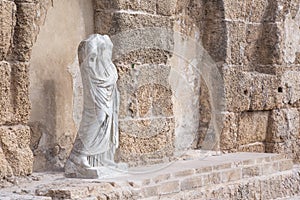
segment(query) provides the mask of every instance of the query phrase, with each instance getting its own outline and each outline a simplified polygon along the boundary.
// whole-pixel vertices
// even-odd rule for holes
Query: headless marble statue
[[[118,98],[117,83],[118,76],[116,68],[111,60],[113,44],[107,35],[94,34],[90,36],[85,40],[80,43],[78,50],[78,55],[83,86],[84,103],[83,108],[82,118],[75,142],[69,158],[66,163],[65,168],[65,174],[67,177],[88,178],[98,178],[102,176],[103,170],[98,170],[104,166],[115,167],[118,165],[114,161],[114,157],[115,151],[118,146],[119,135],[118,132]]]

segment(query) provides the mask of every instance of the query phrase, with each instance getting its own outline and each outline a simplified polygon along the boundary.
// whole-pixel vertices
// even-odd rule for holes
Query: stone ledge
[[[206,199],[217,198],[221,199],[244,198],[272,199],[298,195],[300,194],[299,175],[300,168],[295,165],[293,170],[292,161],[277,154],[239,153],[216,156],[202,157],[198,155],[198,159],[188,160],[185,161],[181,160],[175,162],[171,165],[164,166],[160,165],[149,167],[129,168],[130,173],[119,177],[108,179],[92,179],[88,180],[78,179],[66,179],[62,173],[35,173],[31,177],[19,181],[18,185],[13,185],[0,190],[0,192],[3,198],[20,199],[20,195],[24,195],[24,199],[31,195],[33,199],[47,199],[47,197],[56,198],[79,199],[142,199],[146,198],[157,199],[178,199],[182,198],[195,199]],[[274,168],[271,167],[270,172],[267,167],[266,174],[262,174],[264,165],[277,166]],[[259,173],[255,173],[257,169]]]

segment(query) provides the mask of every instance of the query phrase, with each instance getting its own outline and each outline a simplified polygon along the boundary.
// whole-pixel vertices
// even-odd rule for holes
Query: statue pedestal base
[[[75,178],[92,179],[111,178],[122,175],[126,173],[127,173],[127,165],[123,163],[119,163],[116,167],[108,166],[104,166],[87,168],[80,166],[77,165],[71,161],[68,160],[65,166],[65,176],[68,178]]]

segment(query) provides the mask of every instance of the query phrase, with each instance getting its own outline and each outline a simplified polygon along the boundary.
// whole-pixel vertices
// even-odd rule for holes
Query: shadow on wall
[[[77,108],[73,104],[73,82],[71,74],[68,70],[70,66],[80,68],[76,65],[78,44],[90,34],[94,32],[93,0],[53,0],[52,6],[48,11],[46,18],[36,42],[33,48],[30,71],[30,100],[32,105],[32,109],[30,117],[30,123],[32,138],[31,143],[31,147],[34,153],[34,171],[58,170],[62,170],[66,159],[70,151],[77,132],[73,117],[73,111]]]
[[[44,94],[41,95],[41,96],[45,102],[44,103],[45,106],[44,111],[47,111],[47,114],[45,114],[45,121],[47,124],[38,121],[29,123],[30,128],[31,132],[31,141],[30,146],[34,154],[34,162],[38,162],[38,168],[35,163],[36,169],[34,169],[38,171],[44,168],[47,168],[48,159],[51,163],[51,157],[53,157],[54,149],[51,145],[56,143],[56,135],[51,132],[52,130],[56,130],[56,118],[57,110],[56,112],[57,107],[56,102],[56,95],[55,80],[45,80],[43,90]],[[47,141],[42,148],[38,148],[41,141]]]
[[[221,75],[222,73],[220,68],[226,59],[227,53],[227,27],[225,22],[224,3],[222,0],[213,1],[201,0],[190,0],[187,9],[188,16],[196,26],[200,33],[200,43],[202,43],[203,47],[211,57],[217,65],[217,66]],[[210,131],[209,127],[212,117],[211,99],[209,89],[207,83],[205,82],[205,78],[201,77],[200,84],[199,108],[200,118],[199,122],[198,133],[192,148],[200,149],[205,148],[210,148],[211,151],[211,147],[205,147],[206,143],[212,143],[208,141],[205,141]],[[219,138],[215,138],[213,140],[218,141],[214,148],[218,149],[219,144],[218,143]]]

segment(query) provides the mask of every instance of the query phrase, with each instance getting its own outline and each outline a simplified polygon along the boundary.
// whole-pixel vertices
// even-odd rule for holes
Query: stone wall
[[[76,50],[78,42],[91,32],[111,35],[117,52],[122,45],[134,44],[125,51],[113,59],[119,71],[119,88],[121,96],[120,115],[120,148],[117,158],[132,165],[150,164],[167,161],[176,153],[186,149],[201,148],[230,152],[241,151],[274,152],[286,154],[299,162],[300,129],[299,108],[299,22],[300,18],[299,2],[295,0],[257,0],[249,1],[227,0],[152,0],[148,1],[128,0],[94,0],[93,12],[87,12],[87,5],[82,5],[82,0],[69,2],[36,0],[0,0],[1,13],[0,72],[1,79],[0,102],[0,156],[1,176],[30,174],[32,170],[33,155],[29,148],[30,139],[29,116],[29,81],[34,84],[30,87],[30,97],[33,104],[30,117],[31,135],[31,147],[36,155],[36,170],[47,170],[50,165],[57,169],[61,168],[72,145],[80,115],[80,98],[76,67]],[[37,44],[33,47],[47,9],[52,1],[54,7]],[[150,43],[145,46],[141,43],[142,29],[155,30],[155,28],[166,31],[155,31],[148,35]],[[209,70],[215,74],[220,74],[223,91],[207,75]],[[224,102],[224,109],[218,110],[223,116],[223,120],[214,116],[218,101]],[[74,28],[73,20],[60,20],[69,16],[75,18],[77,13],[79,17],[78,29]],[[88,13],[94,13],[94,25],[86,17]],[[200,51],[204,53],[201,62],[194,58]],[[125,33],[133,33],[134,37],[118,37]],[[32,66],[29,80],[29,62],[32,57]],[[190,39],[201,48],[189,44]],[[74,29],[63,28],[70,24]],[[66,73],[68,65],[71,76]],[[55,23],[60,31],[55,32]],[[186,36],[178,38],[176,33]],[[48,45],[53,50],[47,51]],[[43,100],[39,105],[40,95]],[[93,25],[94,31],[90,30]]]
[[[28,175],[32,173],[33,159],[33,155],[29,145],[30,143],[30,129],[28,124],[30,108],[29,95],[29,63],[31,55],[32,47],[39,31],[39,27],[42,23],[46,13],[47,1],[39,1],[19,0],[13,1],[1,0],[0,3],[1,10],[0,17],[1,28],[0,32],[1,36],[0,49],[0,72],[1,76],[0,87],[0,178],[16,175]]]
[[[79,119],[76,118],[81,111],[80,103],[77,99],[78,93],[82,88],[79,68],[77,56],[77,50],[79,43],[94,31],[93,8],[92,0],[53,0],[51,6],[48,10],[47,15],[36,42],[33,47],[29,75],[30,84],[29,93],[30,99],[32,106],[29,123],[32,135],[31,146],[35,157],[34,162],[34,171],[57,170],[62,169],[71,149],[76,133]]]
[[[296,161],[299,160],[299,120],[298,103],[299,99],[298,90],[298,55],[299,1],[265,1],[257,0],[249,2],[231,0],[219,1],[203,1],[199,0],[181,1],[174,0],[164,1],[151,1],[147,2],[119,0],[111,1],[98,0],[95,6],[95,32],[108,34],[112,36],[120,32],[139,28],[158,27],[166,27],[175,32],[181,33],[201,44],[216,64],[223,77],[224,85],[224,99],[226,106],[222,113],[224,121],[220,137],[215,139],[216,146],[224,152],[247,151],[286,153]],[[211,87],[207,87],[206,76],[202,77],[203,81],[198,77],[194,84],[194,91],[200,90],[199,106],[194,107],[200,114],[198,127],[189,135],[180,129],[180,122],[176,106],[177,99],[172,99],[175,123],[174,136],[174,147],[177,151],[181,145],[187,148],[205,148],[205,138],[208,133],[209,123],[212,119],[211,101],[215,101],[210,96],[209,90],[215,90]],[[141,63],[136,70],[143,70],[143,64],[147,64],[148,60],[137,58],[137,54],[131,53],[125,63],[121,61],[122,69],[120,75],[122,81],[125,77],[129,82],[136,79],[130,72],[123,78],[124,65],[128,64],[126,70],[133,71],[129,65],[138,61]],[[166,58],[171,70],[178,67],[178,62],[174,62],[176,44],[184,44],[173,36],[174,47]],[[129,84],[120,83],[122,92],[138,90]],[[126,109],[132,120],[132,114],[138,105],[130,103]],[[159,58],[156,52],[148,50],[142,52],[153,58]],[[137,130],[131,130],[127,126],[127,134],[137,135]],[[190,136],[195,138],[186,143],[182,140]],[[136,149],[132,148],[129,152],[134,152],[141,147],[137,145]],[[184,63],[187,70],[191,69],[188,63]],[[156,130],[150,127],[148,131]],[[131,125],[136,122],[128,121]]]
[[[120,112],[119,117],[120,123],[120,147],[118,155],[118,159],[131,165],[135,165],[167,161],[174,151],[174,133],[175,123],[173,109],[171,84],[167,81],[172,67],[167,63],[171,53],[163,49],[151,48],[142,43],[139,47],[130,49],[125,53],[114,60],[119,73],[119,79],[118,83],[120,94]],[[139,3],[136,1],[95,1],[95,32],[112,36],[128,32],[133,31],[143,40],[141,28],[150,28],[160,27],[168,29],[173,27],[173,21],[170,16],[163,13],[155,15],[157,7],[156,1],[143,1]],[[125,37],[119,37],[122,42],[130,44],[134,42],[135,38]],[[118,48],[116,40],[113,37],[114,48]],[[174,41],[162,41],[162,43],[171,43]],[[170,36],[168,39],[173,40]],[[162,8],[161,12],[165,12]]]
[[[251,2],[240,3],[231,1],[224,1],[225,18],[228,38],[227,43],[227,55],[223,69],[226,91],[227,109],[225,126],[221,139],[221,148],[226,151],[251,151],[284,153],[298,161],[299,161],[299,108],[298,102],[300,97],[298,93],[299,78],[295,78],[299,67],[297,59],[298,51],[294,46],[299,40],[298,31],[294,31],[300,27],[298,26],[299,1],[262,1],[256,0]],[[233,12],[232,7],[240,12]]]

